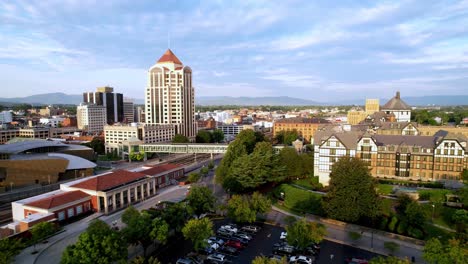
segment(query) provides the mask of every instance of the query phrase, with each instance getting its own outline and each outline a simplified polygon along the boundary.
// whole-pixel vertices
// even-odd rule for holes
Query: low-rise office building
[[[175,134],[175,129],[174,125],[170,124],[151,124],[137,123],[133,123],[129,125],[125,124],[109,125],[104,127],[106,153],[117,151],[118,154],[121,154],[122,150],[122,143],[131,139],[136,139],[141,141],[144,143],[152,143],[171,142]]]
[[[104,127],[107,123],[107,110],[105,106],[101,105],[86,104],[82,104],[77,107],[77,122],[78,128],[86,131],[90,134],[98,134],[103,131]]]
[[[319,118],[287,118],[285,119],[280,119],[275,121],[273,129],[274,137],[281,131],[289,131],[296,130],[300,136],[304,139],[305,143],[310,143],[312,138],[320,125],[329,123],[329,121]]]

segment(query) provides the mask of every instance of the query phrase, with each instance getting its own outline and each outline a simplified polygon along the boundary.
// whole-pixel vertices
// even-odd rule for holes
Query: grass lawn
[[[280,193],[284,193],[284,205],[285,207],[296,211],[314,214],[320,215],[323,214],[322,203],[322,195],[317,194],[291,186],[292,185],[282,184],[276,188],[274,192],[276,197],[281,197]]]
[[[393,189],[393,185],[387,184],[378,184],[377,187],[378,190],[376,191],[381,195],[387,195],[391,194],[391,193]]]
[[[309,178],[303,178],[305,179],[301,179],[293,181],[293,183],[300,186],[310,190],[314,190],[314,188],[311,183],[311,179]]]
[[[448,228],[455,229],[455,227],[451,222],[451,218],[454,213],[457,209],[444,206],[440,203],[436,203],[434,208],[433,209],[432,204],[423,204],[421,205],[424,209],[428,218],[428,219],[432,219],[432,214],[434,214],[433,223],[443,226]]]
[[[454,193],[450,190],[444,189],[418,189],[418,194],[419,192],[420,197],[425,198],[429,198],[429,202],[430,201],[434,203],[441,203],[445,201],[446,199],[445,195],[447,194],[451,194]]]

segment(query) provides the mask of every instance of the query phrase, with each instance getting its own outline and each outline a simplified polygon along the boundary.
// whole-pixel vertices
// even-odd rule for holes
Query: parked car
[[[228,246],[233,247],[237,249],[241,249],[245,247],[240,241],[239,241],[230,240],[225,243],[225,246]]]
[[[278,255],[273,254],[268,257],[272,260],[276,260],[280,261],[284,258],[282,257],[284,256]]]
[[[225,238],[230,238],[234,233],[230,231],[223,229],[219,229],[217,232],[218,236]]]
[[[207,241],[209,244],[216,243],[220,244],[221,245],[225,243],[225,241],[223,239],[215,237],[211,237],[207,239]]]
[[[197,259],[193,257],[187,257],[185,258],[179,258],[176,263],[177,264],[199,264],[204,263],[199,259]]]
[[[225,254],[232,255],[237,255],[239,254],[239,250],[233,247],[229,246],[225,246],[221,247],[218,251]]]
[[[351,264],[368,264],[368,260],[360,258],[353,258],[355,257],[346,259],[346,263]]]
[[[281,240],[285,240],[287,236],[287,232],[281,232],[280,238]]]
[[[302,256],[292,256],[289,261],[290,264],[294,263],[295,264],[313,264],[314,259],[313,259],[309,257],[304,256],[300,255]]]
[[[236,226],[232,225],[224,225],[219,228],[225,230],[232,232],[232,233],[236,233],[238,232],[238,228]]]
[[[274,248],[273,252],[276,254],[281,255],[285,255],[289,256],[295,253],[295,248],[291,246],[288,246],[284,245],[286,246],[281,246],[277,248]]]
[[[245,233],[239,232],[235,234],[234,233],[233,237],[238,237],[249,241],[253,239],[253,237]]]
[[[233,236],[229,239],[233,241],[238,241],[242,244],[246,246],[249,242],[248,240],[241,238]]]
[[[212,254],[208,255],[207,260],[215,261],[218,262],[222,263],[226,261],[226,256],[222,254],[218,253],[214,253],[216,254]]]
[[[251,226],[245,226],[241,228],[242,231],[250,233],[257,233],[260,229],[260,227],[249,225]]]

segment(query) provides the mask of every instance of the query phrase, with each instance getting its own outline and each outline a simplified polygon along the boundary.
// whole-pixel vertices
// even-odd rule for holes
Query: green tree
[[[379,256],[381,257],[372,258],[369,263],[372,264],[410,264],[411,262],[407,259],[400,259],[396,257],[392,256],[388,257]]]
[[[287,264],[288,262],[286,257],[284,257],[280,260],[274,259],[268,257],[262,256],[257,256],[252,262],[252,264]]]
[[[153,219],[151,223],[151,229],[149,235],[150,236],[152,240],[156,240],[162,244],[166,244],[167,242],[169,231],[169,226],[163,219],[158,217],[158,218]]]
[[[113,230],[104,222],[100,220],[94,220],[89,226],[86,231],[81,234],[76,243],[67,247],[62,256],[61,263],[66,264],[82,263],[86,264],[105,263],[111,263],[119,261],[126,261],[128,252],[127,251],[127,246],[124,239],[120,235],[119,233]]]
[[[0,263],[6,263],[4,264],[12,263],[14,259],[15,256],[19,254],[24,247],[24,245],[21,241],[20,239],[4,238],[5,239],[0,239]]]
[[[313,222],[308,222],[304,217],[291,225],[286,227],[287,234],[286,239],[289,244],[296,247],[301,250],[303,250],[312,243],[320,243],[323,239],[326,234],[326,229],[323,225]]]
[[[199,215],[209,212],[213,211],[215,207],[215,203],[216,199],[213,194],[212,190],[205,186],[195,186],[192,187],[188,196],[187,197],[187,202],[189,211],[194,214]]]
[[[223,186],[226,189],[225,185],[228,180],[229,182],[228,176],[233,162],[240,157],[241,157],[248,154],[247,153],[245,146],[242,142],[236,140],[230,144],[229,145],[225,154],[220,164],[216,170],[216,181],[219,183],[223,184]]]
[[[247,153],[252,153],[254,149],[257,142],[257,138],[254,131],[250,129],[244,129],[246,130],[242,130],[236,137],[236,140],[234,141],[238,141],[244,145],[246,149]]]
[[[151,238],[150,234],[153,230],[151,215],[146,212],[140,213],[138,210],[131,206],[126,209],[122,215],[122,222],[126,224],[126,227],[122,229],[122,233],[127,242],[135,245],[140,244],[143,248],[144,252],[144,256],[146,256],[146,250],[156,238]]]
[[[134,264],[161,264],[161,263],[157,258],[150,256],[152,257],[147,258],[141,257],[143,256],[139,256],[135,258],[129,263]]]
[[[192,183],[198,182],[201,177],[200,173],[193,172],[189,174],[188,179],[189,182]]]
[[[450,239],[447,244],[443,244],[436,238],[432,238],[426,242],[425,246],[423,250],[423,257],[428,263],[433,264],[457,264],[468,263],[468,249],[465,243],[455,239]]]
[[[33,226],[31,230],[30,231],[32,236],[32,240],[34,244],[34,249],[36,249],[36,247],[37,243],[56,232],[56,227],[53,223],[49,222],[42,222]]]
[[[182,232],[185,238],[186,239],[191,240],[194,246],[195,251],[198,251],[207,244],[206,240],[213,234],[213,225],[211,221],[207,218],[203,218],[201,219],[193,219],[189,220],[183,228]]]
[[[375,188],[375,183],[365,162],[357,158],[341,157],[333,166],[330,174],[329,191],[324,199],[324,207],[329,217],[348,222],[356,222],[363,218],[368,218],[373,219],[378,216],[380,205],[380,201]]]
[[[93,149],[98,155],[102,155],[105,154],[105,143],[103,139],[101,138],[95,137],[88,143],[83,144]]]
[[[173,229],[177,232],[180,232],[188,218],[188,214],[187,209],[184,203],[175,203],[167,206],[163,211],[161,216],[163,220],[167,223],[169,227]]]
[[[176,134],[173,139],[172,142],[173,143],[189,143],[190,141],[187,137],[181,134]]]
[[[219,129],[215,129],[212,133],[212,139],[214,143],[219,143],[223,141],[224,139],[224,135],[223,131]]]
[[[131,152],[129,155],[129,159],[132,161],[143,161],[144,159],[145,153],[143,152]]]
[[[416,228],[422,228],[425,224],[427,217],[423,207],[413,200],[406,208],[404,217],[405,217],[407,222],[409,226]]]
[[[461,178],[466,186],[467,184],[468,186],[468,169],[464,169],[461,173]]]
[[[237,222],[244,222],[251,223],[255,221],[258,214],[265,214],[271,210],[271,202],[269,199],[257,192],[253,192],[252,196],[244,195],[233,195],[229,201],[227,206],[228,216],[233,219]]]
[[[209,132],[205,130],[199,130],[196,136],[196,143],[208,143],[212,142],[212,134]]]
[[[200,170],[200,174],[203,174],[201,175],[206,176],[209,172],[209,168],[207,167],[202,167]]]
[[[293,130],[279,131],[276,135],[275,137],[276,141],[280,144],[290,145],[299,137],[299,133],[295,129]]]
[[[280,150],[279,156],[280,164],[282,164],[285,168],[287,177],[290,179],[295,179],[303,176],[302,163],[302,161],[294,148],[286,147]]]
[[[208,169],[211,170],[213,169],[215,165],[213,161],[209,161],[211,162],[208,164]]]
[[[453,223],[455,223],[457,233],[466,233],[467,231],[468,217],[468,213],[466,210],[462,209],[457,209],[452,215],[452,219]]]
[[[285,180],[285,167],[279,164],[279,157],[274,152],[273,148],[269,142],[258,142],[252,154],[242,156],[234,161],[228,176],[231,180],[231,184],[230,189],[235,192],[244,192],[260,186],[268,182],[278,183]],[[223,187],[227,188],[224,184]]]
[[[394,254],[397,250],[399,250],[400,245],[392,241],[386,241],[388,242],[384,242],[384,247],[388,250],[390,254]]]

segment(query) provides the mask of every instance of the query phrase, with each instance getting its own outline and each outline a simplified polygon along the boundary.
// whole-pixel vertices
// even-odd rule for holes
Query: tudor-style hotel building
[[[192,71],[190,67],[184,65],[169,48],[158,61],[155,65],[150,68],[148,72],[148,79],[145,97],[145,116],[147,124],[171,124],[175,126],[176,134],[182,134],[193,140],[196,134],[196,127],[194,111],[194,89],[192,85]]]

